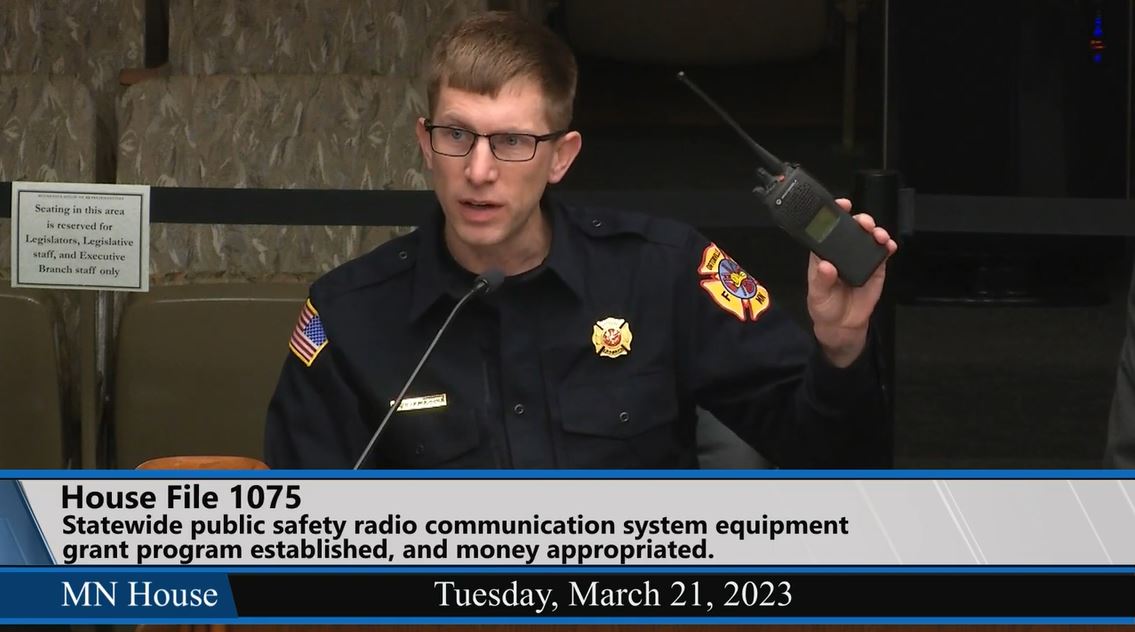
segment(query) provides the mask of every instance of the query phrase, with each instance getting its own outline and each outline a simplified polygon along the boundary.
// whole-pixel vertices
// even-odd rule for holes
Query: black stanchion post
[[[887,263],[887,281],[873,317],[882,383],[887,409],[886,445],[888,453],[879,459],[888,466],[893,466],[894,394],[896,285],[897,273],[894,260]],[[854,210],[869,213],[879,225],[886,229],[897,242],[899,235],[898,215],[899,173],[888,170],[863,170],[856,173],[853,197]]]

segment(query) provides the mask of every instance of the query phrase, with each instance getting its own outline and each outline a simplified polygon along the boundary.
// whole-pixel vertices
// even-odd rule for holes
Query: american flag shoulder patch
[[[301,309],[298,321],[289,341],[289,347],[293,354],[309,368],[318,355],[328,343],[319,314],[308,298]]]

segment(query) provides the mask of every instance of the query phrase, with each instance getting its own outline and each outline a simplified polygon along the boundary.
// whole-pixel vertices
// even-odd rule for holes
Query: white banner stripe
[[[977,545],[972,533],[965,522],[960,509],[957,505],[952,493],[945,481],[935,481],[935,486],[942,498],[947,510],[962,536],[970,552],[973,556],[975,562],[984,563],[984,556],[980,554],[980,549]]]
[[[857,481],[856,486],[861,496],[869,509],[887,544],[894,556],[897,563],[902,564],[903,560],[883,521],[879,515],[875,507],[861,481]]]
[[[1075,481],[1070,495],[1067,480],[699,479],[554,479],[536,477],[501,479],[222,479],[218,478],[26,479],[20,483],[49,549],[58,563],[97,565],[476,565],[790,566],[795,565],[1135,565],[1135,549],[1126,538],[1132,531],[1131,490],[1124,488],[1121,500],[1109,479]]]
[[[1074,485],[1070,479],[1067,483],[1088,524],[1106,559],[1109,564],[1113,564],[1114,562],[1090,515]]]
[[[1115,481],[1118,486],[1121,493],[1124,497],[1126,501],[1128,506],[1132,511],[1132,515],[1135,516],[1135,502],[1133,502],[1131,497],[1128,493],[1122,481]]]

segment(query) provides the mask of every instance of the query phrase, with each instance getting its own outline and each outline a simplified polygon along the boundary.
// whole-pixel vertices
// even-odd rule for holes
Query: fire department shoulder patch
[[[717,305],[743,322],[756,320],[771,304],[767,290],[745,271],[732,259],[711,242],[704,250],[698,270],[700,285]]]

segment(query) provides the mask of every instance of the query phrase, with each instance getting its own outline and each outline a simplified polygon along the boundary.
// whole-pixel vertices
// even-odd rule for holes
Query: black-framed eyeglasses
[[[463,157],[468,155],[474,147],[479,137],[487,138],[493,155],[499,160],[510,162],[522,162],[532,160],[540,142],[556,139],[564,135],[568,130],[557,131],[542,135],[508,132],[488,134],[483,134],[459,127],[439,125],[434,125],[431,121],[425,120],[425,127],[430,136],[431,149],[438,154],[454,157]]]

